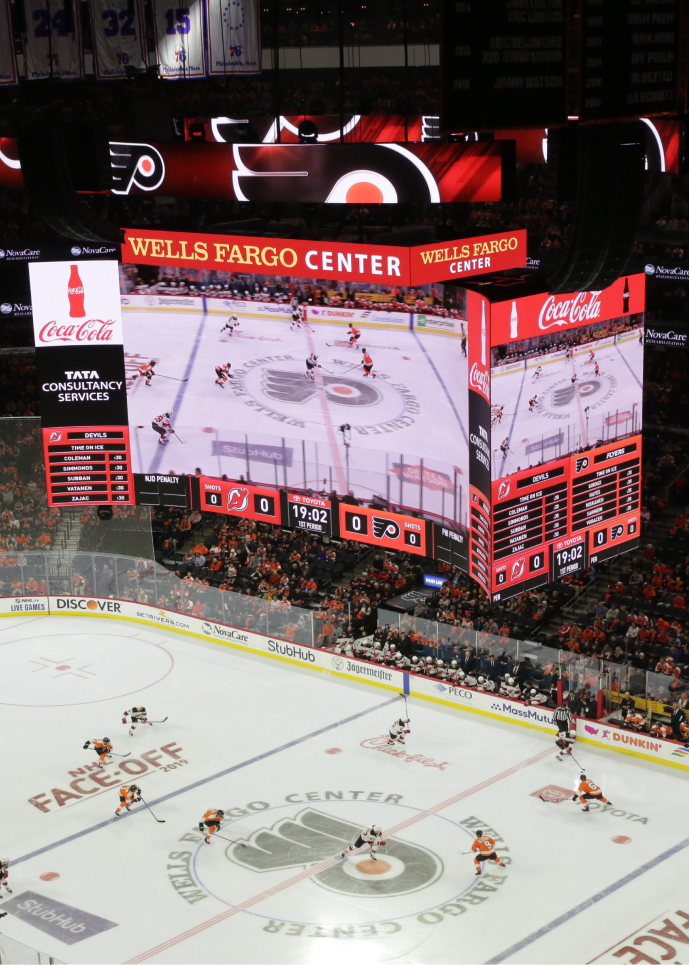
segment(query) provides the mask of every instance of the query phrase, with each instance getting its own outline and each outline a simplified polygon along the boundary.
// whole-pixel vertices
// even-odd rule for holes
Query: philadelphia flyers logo
[[[140,143],[110,142],[110,149],[112,180],[112,194],[128,195],[134,186],[144,192],[154,191],[161,186],[165,177],[165,165],[162,154],[150,144]]]
[[[589,456],[583,456],[576,459],[575,467],[575,471],[577,474],[589,467],[590,461]]]
[[[242,512],[247,508],[249,500],[249,490],[243,487],[235,487],[230,489],[227,495],[227,511]]]
[[[372,524],[373,534],[376,539],[382,539],[386,538],[392,540],[397,539],[401,532],[398,524],[393,520],[380,517],[372,516]]]

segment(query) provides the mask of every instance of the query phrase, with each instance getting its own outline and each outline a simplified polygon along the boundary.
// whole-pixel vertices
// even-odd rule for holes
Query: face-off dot
[[[625,844],[630,842],[631,838],[627,836],[621,835],[617,835],[612,838],[612,842],[619,844]]]
[[[391,864],[384,860],[380,859],[374,861],[370,859],[366,859],[357,863],[356,866],[357,870],[364,874],[371,875],[379,875],[384,874],[390,871],[392,867]]]
[[[40,879],[43,881],[51,881],[56,879],[60,877],[59,873],[55,872],[47,872],[40,875]]]
[[[333,748],[329,748],[324,751],[328,754],[338,754],[342,752],[342,749],[334,747]]]

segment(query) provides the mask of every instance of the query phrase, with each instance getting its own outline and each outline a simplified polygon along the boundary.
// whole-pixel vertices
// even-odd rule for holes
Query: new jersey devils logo
[[[521,578],[524,574],[525,562],[523,558],[513,563],[511,573],[511,580],[513,581]]]
[[[242,512],[246,510],[249,500],[249,490],[243,487],[234,487],[228,491],[227,498],[227,511]]]
[[[497,497],[499,499],[505,498],[509,494],[511,487],[511,480],[503,480],[499,485]]]
[[[54,431],[50,433],[50,440],[49,438],[50,443],[56,443],[62,441],[62,431]]]
[[[380,539],[387,538],[393,540],[399,537],[400,533],[400,526],[393,520],[380,517],[372,516],[372,524],[373,534],[376,539]]]
[[[589,467],[590,461],[589,456],[583,456],[576,459],[575,470],[577,474]]]

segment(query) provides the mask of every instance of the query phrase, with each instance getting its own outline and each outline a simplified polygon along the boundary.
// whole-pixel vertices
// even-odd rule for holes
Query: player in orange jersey
[[[475,875],[480,875],[482,870],[482,862],[489,860],[496,862],[500,866],[505,867],[504,863],[495,851],[495,842],[493,838],[486,834],[481,830],[476,830],[476,839],[473,843],[471,849],[475,854],[474,862],[476,869]]]
[[[84,749],[88,749],[89,745],[93,745],[93,749],[97,754],[99,758],[98,768],[103,768],[107,758],[108,764],[112,759],[110,756],[113,746],[108,737],[104,737],[103,739],[97,739],[87,740],[83,746]]]
[[[137,785],[133,784],[128,786],[126,785],[121,786],[119,793],[120,799],[120,804],[114,814],[119,817],[120,812],[124,807],[128,811],[130,811],[130,806],[141,800],[140,788]]]
[[[377,375],[372,371],[373,363],[372,359],[365,348],[362,349],[363,359],[362,364],[364,371],[364,377],[371,375],[373,379]]]
[[[155,361],[151,360],[149,363],[145,363],[139,366],[137,373],[136,372],[132,378],[132,382],[138,378],[141,378],[145,380],[145,385],[151,386],[151,380],[155,373],[154,371]]]
[[[205,813],[198,826],[201,832],[206,832],[205,843],[210,844],[210,836],[219,829],[221,822],[224,817],[224,811],[216,809],[208,809]]]
[[[588,801],[593,800],[604,803],[611,804],[613,803],[603,796],[602,790],[598,785],[587,779],[586,775],[582,773],[580,776],[579,782],[572,800],[576,801],[577,797],[583,806],[582,811],[589,812]]]
[[[360,337],[361,333],[350,321],[348,332],[349,338],[349,342],[350,346],[356,346],[358,340]]]

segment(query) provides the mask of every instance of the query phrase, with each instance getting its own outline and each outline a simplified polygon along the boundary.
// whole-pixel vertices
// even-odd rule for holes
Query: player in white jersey
[[[341,857],[345,857],[353,851],[361,847],[365,844],[368,844],[370,848],[369,853],[371,860],[377,860],[376,855],[379,846],[384,846],[386,842],[382,840],[382,830],[379,825],[374,825],[369,828],[362,830],[356,841],[341,853]]]
[[[293,306],[292,315],[291,329],[296,329],[300,330],[303,317],[303,310],[300,305]]]
[[[304,377],[311,380],[315,380],[315,368],[321,368],[317,361],[318,355],[312,352],[306,360],[306,371]]]
[[[220,335],[226,332],[232,337],[234,329],[238,327],[239,323],[238,319],[236,315],[232,315],[227,321],[221,330]]]
[[[8,886],[9,863],[9,858],[3,855],[0,859],[0,898],[2,886],[11,894],[13,890]]]
[[[537,379],[541,376],[543,369],[542,365],[538,365],[536,368],[534,373],[532,377],[532,381]]]
[[[397,720],[393,723],[389,729],[389,733],[388,746],[397,743],[404,745],[405,743],[405,735],[410,733],[410,729],[406,726],[410,723],[410,719],[405,717]]]
[[[171,425],[170,419],[173,413],[173,408],[170,409],[156,417],[152,422],[152,429],[161,436],[158,441],[158,445],[166,445],[169,440],[169,434],[174,434],[175,432]]]
[[[123,718],[122,723],[127,724],[127,717],[131,716],[131,725],[129,731],[129,735],[132,736],[136,728],[139,724],[152,726],[152,723],[147,720],[146,712],[146,708],[140,705],[139,705],[123,712]]]

